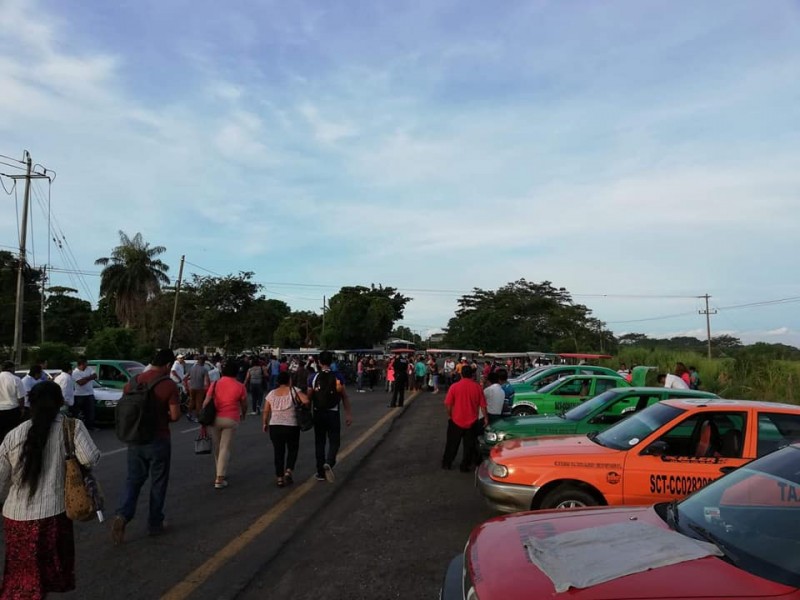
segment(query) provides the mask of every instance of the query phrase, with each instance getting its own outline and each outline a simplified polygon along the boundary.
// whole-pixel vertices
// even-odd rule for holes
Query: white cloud
[[[309,102],[305,102],[299,106],[298,110],[311,126],[314,132],[314,136],[317,141],[323,144],[333,144],[343,139],[357,135],[357,130],[351,123],[333,121],[322,117],[317,107]]]
[[[790,333],[790,328],[784,326],[764,332],[764,336],[784,336]]]

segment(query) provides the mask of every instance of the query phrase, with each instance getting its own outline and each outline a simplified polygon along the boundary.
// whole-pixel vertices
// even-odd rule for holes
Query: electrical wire
[[[10,195],[12,194],[16,186],[16,180],[12,179],[12,190],[10,191],[6,188],[2,178],[3,174],[0,174],[0,185],[7,194]]]

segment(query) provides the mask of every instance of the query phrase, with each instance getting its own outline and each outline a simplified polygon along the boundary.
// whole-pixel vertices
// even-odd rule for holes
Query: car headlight
[[[501,442],[508,438],[508,434],[504,432],[496,432],[496,438],[498,442]]]
[[[103,404],[107,407],[114,407],[117,405],[117,401],[113,400],[106,400]]]
[[[508,468],[504,465],[495,463],[491,463],[490,470],[491,476],[495,478],[503,478],[507,477],[509,473]]]
[[[489,442],[494,442],[498,441],[498,436],[495,432],[491,431],[487,431],[484,436],[486,441]]]

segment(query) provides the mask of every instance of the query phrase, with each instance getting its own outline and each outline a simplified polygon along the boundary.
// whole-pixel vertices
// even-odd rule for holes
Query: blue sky
[[[566,287],[617,332],[705,335],[698,294],[712,293],[712,306],[725,307],[765,300],[800,297],[797,263],[800,210],[800,6],[796,1],[607,2],[400,0],[390,2],[245,0],[236,2],[130,0],[121,2],[0,0],[0,153],[19,157],[23,148],[59,175],[52,189],[52,208],[82,270],[95,271],[94,258],[107,255],[121,229],[168,248],[166,259],[176,277],[179,257],[218,273],[253,270],[268,294],[298,309],[315,309],[342,285],[380,283],[411,290],[405,323],[422,332],[446,325],[461,292],[497,286],[522,277]],[[714,330],[754,339],[800,344],[800,303],[723,310],[713,319]],[[0,221],[0,245],[16,244],[13,196],[0,195],[6,217]],[[36,261],[43,262],[46,236],[41,211],[34,205]],[[85,297],[96,299],[99,277],[87,275]],[[60,252],[53,249],[53,264],[66,266]],[[37,198],[44,200],[47,188],[37,182]],[[71,284],[63,273],[53,283]]]

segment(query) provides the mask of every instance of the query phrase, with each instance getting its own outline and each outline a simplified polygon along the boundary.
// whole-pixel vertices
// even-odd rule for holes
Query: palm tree
[[[167,251],[164,246],[151,246],[144,241],[141,233],[137,233],[131,240],[125,232],[119,230],[120,245],[112,249],[111,256],[97,259],[94,264],[104,266],[101,276],[100,293],[113,301],[115,312],[118,319],[126,328],[140,322],[145,303],[160,293],[162,284],[169,284],[170,280],[166,273],[170,268],[156,257]]]

